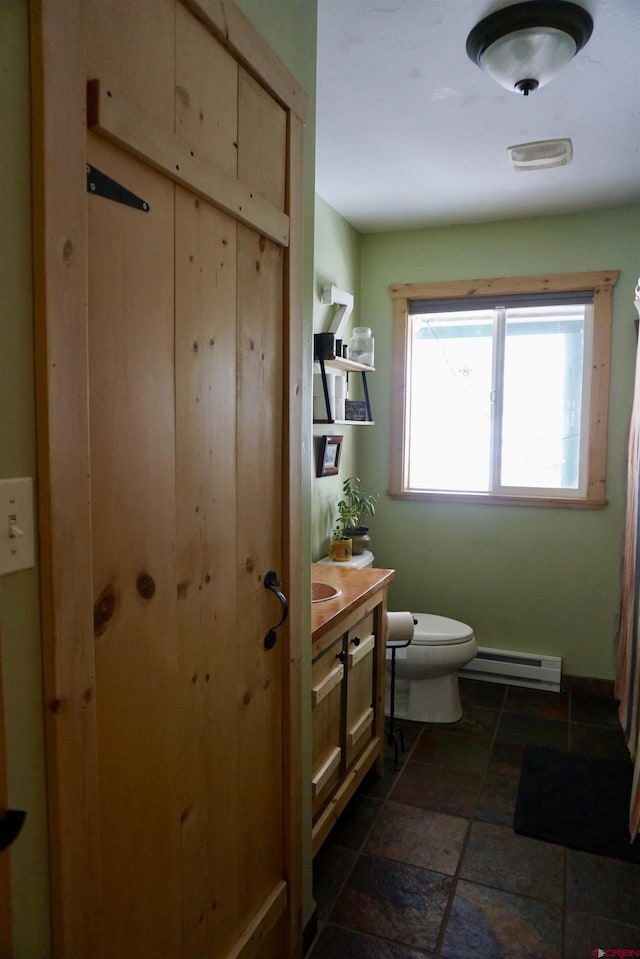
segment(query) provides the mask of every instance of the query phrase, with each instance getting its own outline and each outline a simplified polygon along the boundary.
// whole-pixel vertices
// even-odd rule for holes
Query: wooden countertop
[[[312,604],[312,638],[314,642],[331,628],[339,618],[345,615],[395,578],[395,570],[390,569],[368,568],[361,569],[345,568],[338,562],[331,564],[312,563],[312,581],[323,582],[338,588],[343,592],[335,598]]]

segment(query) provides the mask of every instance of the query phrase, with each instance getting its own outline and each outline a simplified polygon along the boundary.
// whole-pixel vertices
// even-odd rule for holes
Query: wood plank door
[[[86,435],[71,436],[69,423],[49,430],[44,455],[51,480],[44,503],[49,518],[51,635],[46,638],[50,712],[54,868],[61,885],[54,907],[56,955],[110,957],[280,959],[300,952],[299,677],[295,602],[302,588],[296,565],[299,467],[291,438],[300,416],[290,390],[296,375],[296,309],[299,231],[290,214],[298,202],[300,124],[276,89],[284,77],[233,4],[167,0],[89,0],[75,5],[81,27],[64,11],[58,18],[42,6],[42,96],[60,37],[73,40],[88,93],[88,119],[83,160],[88,175],[68,193],[79,223],[86,224],[86,306],[71,315],[86,344],[86,366],[74,372],[86,390]],[[70,612],[56,582],[69,559],[59,551],[64,521],[55,511],[57,466],[65,443],[88,465],[89,507],[76,551],[90,563],[92,636],[80,629],[81,660],[55,623]],[[284,611],[277,593],[264,587],[267,571],[274,571],[293,600],[294,620],[279,627],[273,647],[264,640]],[[69,715],[61,716],[61,682],[72,699],[84,695],[84,736]],[[61,348],[65,334],[50,307],[44,311],[49,356]],[[61,389],[47,364],[46,413]],[[90,835],[66,827],[77,804]],[[88,857],[81,844],[91,849],[91,879],[83,892],[80,870]],[[261,55],[275,79],[268,84],[251,63]],[[82,784],[70,768],[74,758],[88,771]]]

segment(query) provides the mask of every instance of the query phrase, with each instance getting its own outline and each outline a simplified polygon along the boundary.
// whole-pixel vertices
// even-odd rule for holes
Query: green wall
[[[315,332],[328,331],[336,308],[322,303],[322,287],[331,284],[355,295],[354,308],[343,338],[348,338],[348,330],[358,325],[361,258],[360,254],[361,240],[360,234],[321,198],[316,195],[315,220],[313,323]],[[335,520],[337,501],[342,498],[342,481],[356,471],[356,455],[358,438],[363,428],[355,426],[331,426],[314,424],[313,487],[313,509],[311,542],[313,559],[316,560],[327,554],[328,539]],[[315,477],[315,466],[321,437],[325,434],[338,434],[343,436],[340,466],[339,476]]]
[[[376,336],[376,375],[371,377],[371,391],[376,427],[363,435],[357,466],[364,483],[384,494],[389,484],[389,419],[391,344],[391,303],[387,287],[392,283],[482,278],[498,276],[617,269],[621,272],[614,294],[607,486],[608,506],[602,511],[425,503],[392,500],[383,494],[373,528],[376,565],[397,569],[397,577],[390,590],[390,608],[434,612],[460,619],[474,626],[479,645],[563,656],[563,671],[574,676],[613,678],[625,501],[626,443],[632,394],[636,340],[633,292],[640,269],[640,211],[637,207],[553,217],[368,235],[362,237],[361,315]]]
[[[0,0],[0,113],[4,145],[0,153],[0,394],[0,478],[36,474],[33,350],[33,311],[31,286],[30,105],[28,0]],[[0,631],[2,636],[9,791],[10,805],[29,810],[24,830],[11,850],[14,959],[47,959],[50,954],[50,923],[41,656],[37,569],[0,577]],[[311,356],[313,309],[313,238],[315,155],[315,63],[317,0],[239,0],[238,4],[310,96],[310,109],[305,131],[304,183],[305,259],[303,328],[304,360]],[[303,362],[303,384],[305,427],[301,441],[304,455],[303,492],[303,535],[300,549],[303,566],[310,563],[311,461],[311,363]],[[306,818],[304,895],[307,914],[311,909],[310,798],[305,795]],[[305,781],[310,780],[310,722],[307,709],[300,725],[305,746]],[[310,621],[310,603],[303,640],[305,682],[310,683]]]

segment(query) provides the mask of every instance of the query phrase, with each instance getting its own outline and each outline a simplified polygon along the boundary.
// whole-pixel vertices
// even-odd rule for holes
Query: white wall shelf
[[[375,367],[366,365],[347,359],[337,357],[334,359],[325,359],[324,363],[326,367],[338,369],[347,372],[362,372],[366,373],[371,372],[375,372]]]
[[[313,426],[357,426],[359,427],[374,426],[376,421],[370,420],[347,420],[343,419],[337,420],[331,420],[313,419]]]

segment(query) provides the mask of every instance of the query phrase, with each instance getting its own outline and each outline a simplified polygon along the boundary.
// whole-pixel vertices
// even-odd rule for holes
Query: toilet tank
[[[354,555],[351,559],[343,562],[336,562],[328,557],[324,557],[317,562],[332,565],[339,567],[350,568],[367,568],[373,566],[374,558],[374,554],[369,550],[365,550],[360,554]]]

